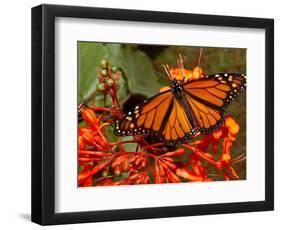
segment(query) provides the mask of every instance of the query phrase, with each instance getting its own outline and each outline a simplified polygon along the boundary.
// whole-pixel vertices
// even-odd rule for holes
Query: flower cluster
[[[99,83],[96,89],[105,96],[109,95],[113,104],[109,106],[98,107],[94,105],[82,105],[78,107],[85,125],[78,127],[78,139],[79,143],[78,158],[79,169],[78,176],[78,185],[82,187],[89,186],[125,185],[138,184],[191,182],[202,181],[223,180],[239,179],[239,176],[233,166],[245,160],[245,154],[232,159],[231,147],[236,140],[240,128],[238,123],[230,116],[226,116],[224,123],[219,129],[208,135],[199,135],[191,142],[175,147],[166,146],[165,143],[161,143],[149,142],[145,136],[134,136],[130,140],[117,137],[111,141],[110,134],[114,125],[114,119],[120,119],[123,115],[117,95],[118,85],[118,81],[122,76],[121,72],[114,68],[110,67],[107,61],[102,61],[99,73]],[[197,69],[192,71],[184,70],[192,77],[201,76],[203,70]],[[128,151],[126,146],[132,144],[136,145],[135,151]],[[172,74],[176,75],[179,70],[174,69]]]

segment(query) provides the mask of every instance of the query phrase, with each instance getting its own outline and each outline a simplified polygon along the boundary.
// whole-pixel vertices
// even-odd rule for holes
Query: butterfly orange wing
[[[242,92],[246,89],[246,76],[239,74],[231,74],[223,73],[204,77],[198,80],[191,81],[183,85],[185,97],[192,112],[194,116],[196,122],[199,129],[202,133],[209,133],[215,129],[220,126],[224,118],[224,107],[228,105],[236,97]]]
[[[180,104],[175,98],[173,93],[169,90],[161,93],[149,99],[143,103],[137,106],[132,110],[127,113],[122,119],[116,122],[115,130],[115,134],[120,136],[135,135],[142,135],[153,134],[159,137],[160,140],[164,139],[171,143],[177,142],[181,140],[191,139],[195,132],[195,130],[192,126],[184,110]]]

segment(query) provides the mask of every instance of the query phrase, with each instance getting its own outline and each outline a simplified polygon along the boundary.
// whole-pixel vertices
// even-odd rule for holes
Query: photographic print
[[[188,47],[128,44],[116,44],[79,41],[78,46],[78,187],[149,184],[241,180],[246,179],[246,49],[230,48]]]
[[[32,196],[31,221],[45,225],[172,217],[274,210],[274,29],[274,19],[259,18],[118,9],[43,4],[32,8],[32,170]]]

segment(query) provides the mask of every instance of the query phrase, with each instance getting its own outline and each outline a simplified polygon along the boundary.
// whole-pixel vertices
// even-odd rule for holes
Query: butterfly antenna
[[[199,67],[200,65],[201,60],[202,56],[202,52],[203,50],[201,47],[200,50],[198,60],[197,66]]]

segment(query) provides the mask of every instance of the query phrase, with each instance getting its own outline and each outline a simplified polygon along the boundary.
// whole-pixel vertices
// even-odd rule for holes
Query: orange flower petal
[[[190,70],[183,69],[179,68],[171,68],[170,71],[171,75],[177,80],[183,80],[184,77],[189,80],[190,78],[191,80],[192,76],[193,72]]]
[[[91,109],[85,108],[84,110],[83,108],[82,115],[83,119],[90,125],[95,127],[98,126],[98,121],[93,110]]]
[[[239,130],[240,130],[240,126],[238,124],[233,118],[229,116],[230,117],[227,117],[225,121],[225,125],[229,130],[230,133],[234,135],[238,134]]]
[[[201,77],[203,75],[203,71],[200,67],[196,66],[193,71],[192,73],[192,77],[193,79],[197,79]]]
[[[201,176],[197,176],[188,171],[186,168],[178,168],[176,171],[176,175],[185,179],[192,181],[203,181],[203,178]]]

